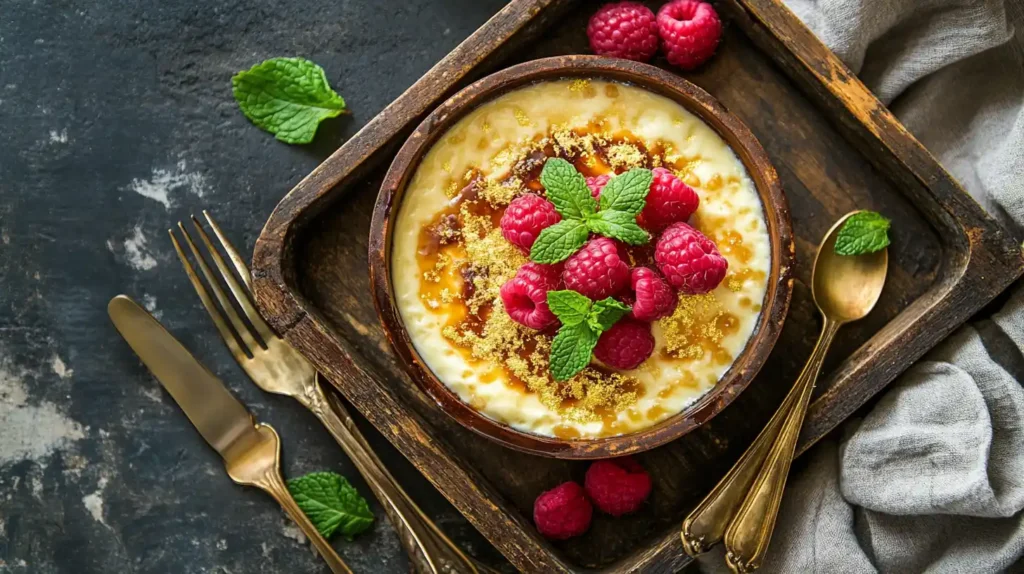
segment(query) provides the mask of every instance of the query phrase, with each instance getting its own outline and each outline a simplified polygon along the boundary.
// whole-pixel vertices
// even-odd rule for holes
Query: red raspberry
[[[649,475],[640,464],[631,457],[616,458],[618,459],[596,461],[588,468],[585,478],[585,491],[599,510],[613,516],[619,516],[636,511],[648,497],[652,488],[652,483]]]
[[[632,310],[630,316],[640,321],[650,322],[671,315],[678,303],[678,298],[675,292],[657,272],[645,267],[635,267],[631,273],[631,293],[627,300],[632,300]]]
[[[623,289],[629,281],[629,270],[626,253],[616,241],[605,237],[599,237],[591,240],[566,261],[562,277],[567,288],[578,292],[595,301],[614,295]]]
[[[666,229],[657,242],[655,250],[655,260],[660,270],[671,285],[686,294],[699,294],[709,292],[718,286],[725,276],[728,266],[727,260],[721,255],[713,242],[697,230],[685,223],[679,222]]]
[[[506,311],[513,320],[527,327],[537,330],[541,330],[556,323],[557,319],[547,306],[547,291],[558,289],[560,267],[529,262],[518,269],[515,276],[502,285],[500,293]]]
[[[577,482],[567,482],[540,494],[534,504],[534,521],[540,534],[551,540],[563,540],[583,534],[590,527],[593,511],[591,503],[587,499],[583,488]]]
[[[591,48],[597,55],[615,57],[644,62],[648,61],[655,53],[658,47],[657,23],[654,13],[647,7],[637,2],[628,1],[603,5],[590,19],[587,30]]]
[[[590,190],[594,199],[598,199],[601,192],[611,178],[609,175],[600,175],[598,176],[585,178],[586,184]]]
[[[652,170],[653,177],[644,208],[637,217],[637,223],[646,230],[657,233],[674,223],[687,220],[697,209],[699,205],[699,198],[696,192],[667,169],[658,167]]]
[[[625,370],[631,370],[638,366],[652,354],[655,342],[649,323],[644,323],[624,317],[601,335],[594,350],[594,356],[602,362],[614,368]]]
[[[675,0],[661,7],[657,16],[658,32],[662,40],[662,46],[669,62],[685,70],[691,70],[708,60],[714,53],[722,33],[722,24],[714,8],[708,3],[696,0]]]
[[[527,253],[542,230],[560,221],[561,217],[552,203],[536,194],[524,194],[510,202],[501,218],[500,223],[502,234],[507,240]]]

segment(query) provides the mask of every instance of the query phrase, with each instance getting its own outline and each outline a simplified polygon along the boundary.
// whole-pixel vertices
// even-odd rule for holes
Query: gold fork
[[[240,283],[214,245],[198,218],[190,216],[196,231],[233,297],[228,296],[185,227],[180,221],[177,225],[219,305],[219,310],[190,263],[173,230],[169,231],[172,242],[190,280],[234,358],[257,385],[265,391],[295,398],[318,418],[353,462],[381,503],[417,571],[434,574],[454,572],[478,573],[482,569],[461,552],[415,504],[398,484],[371,448],[339,401],[329,402],[321,385],[319,374],[307,360],[269,328],[252,303],[250,272],[239,254],[206,210],[203,214],[244,284]],[[244,315],[248,325],[238,313],[236,306]]]

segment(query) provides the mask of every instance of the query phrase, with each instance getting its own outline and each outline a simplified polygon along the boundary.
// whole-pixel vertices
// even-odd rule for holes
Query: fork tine
[[[193,224],[222,277],[227,284],[235,299],[261,338],[266,342],[276,337],[262,318],[251,301],[248,290],[239,284],[237,280],[218,251],[212,243],[210,238],[195,215],[191,216]],[[222,237],[218,236],[222,241]]]
[[[202,211],[205,218],[210,225],[232,263],[238,274],[242,279],[250,294],[252,293],[251,273],[248,268],[242,257],[229,240],[207,210]]]
[[[228,319],[243,343],[251,353],[262,347],[255,339],[252,333],[231,304],[226,294],[216,279],[197,246],[181,222],[179,222],[178,226],[195,258],[210,288],[213,292],[220,306],[223,313]]]
[[[214,323],[233,356],[240,361],[248,358],[239,345],[233,332],[217,309],[206,288],[198,276],[185,254],[172,229],[168,229],[169,236],[188,277],[201,301]]]

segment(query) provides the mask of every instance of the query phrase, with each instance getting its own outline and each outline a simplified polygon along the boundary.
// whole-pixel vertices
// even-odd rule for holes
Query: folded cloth
[[[1010,298],[998,312],[961,328],[898,379],[862,420],[847,423],[842,440],[822,442],[798,464],[782,502],[779,519],[762,572],[867,573],[1024,571],[1024,388],[1024,284],[1013,285]],[[1024,40],[1013,29],[1024,31],[1024,2],[1015,0],[787,0],[788,6],[838,54],[985,208],[1020,237],[1024,219]],[[721,549],[699,559],[702,571],[726,572]]]

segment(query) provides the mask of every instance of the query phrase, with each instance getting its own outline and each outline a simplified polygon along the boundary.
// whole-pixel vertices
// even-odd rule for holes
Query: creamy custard
[[[729,145],[704,122],[669,99],[634,86],[597,79],[540,82],[503,95],[472,110],[431,147],[411,179],[393,226],[392,277],[397,305],[412,343],[427,368],[469,405],[486,416],[522,431],[563,438],[591,438],[635,432],[681,411],[713,387],[742,352],[757,324],[770,270],[770,248],[763,208],[751,179]],[[688,222],[713,240],[730,265],[725,279],[711,294],[682,296],[676,313],[652,324],[656,344],[654,354],[635,370],[620,372],[595,363],[568,381],[557,384],[546,372],[552,332],[536,333],[511,321],[501,306],[498,289],[528,258],[501,237],[498,222],[507,203],[524,192],[544,193],[537,179],[546,158],[556,156],[570,160],[585,176],[620,173],[634,167],[668,168],[699,193],[700,207]],[[651,246],[629,248],[634,264],[651,266]]]

